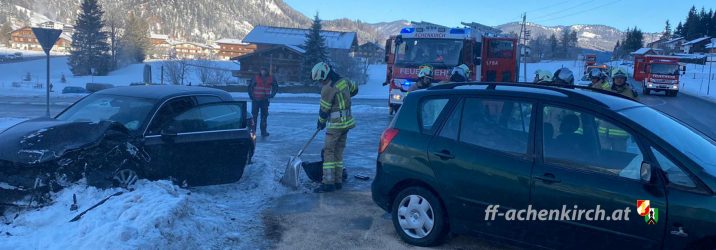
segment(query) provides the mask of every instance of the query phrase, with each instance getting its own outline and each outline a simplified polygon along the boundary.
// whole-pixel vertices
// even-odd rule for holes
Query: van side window
[[[528,103],[500,100],[495,100],[471,98],[465,101],[463,112],[463,116],[460,128],[459,140],[463,142],[490,149],[509,153],[526,154],[528,149],[532,108],[532,104]]]
[[[439,136],[457,141],[458,139],[458,133],[460,129],[460,125],[462,114],[463,104],[462,100],[454,109],[444,125],[443,126],[439,134]]]
[[[423,133],[432,134],[434,126],[441,113],[447,104],[449,100],[448,98],[440,98],[438,99],[429,99],[421,103],[420,115],[422,124],[421,123]]]
[[[543,134],[544,162],[568,167],[587,170],[636,180],[640,179],[640,168],[644,158],[634,136],[625,129],[603,119],[598,118],[591,114],[564,108],[547,106],[543,111]]]
[[[696,186],[689,176],[679,167],[674,162],[670,160],[663,154],[658,150],[652,147],[651,149],[658,163],[660,168],[664,171],[670,184],[676,185],[689,188],[695,188]]]

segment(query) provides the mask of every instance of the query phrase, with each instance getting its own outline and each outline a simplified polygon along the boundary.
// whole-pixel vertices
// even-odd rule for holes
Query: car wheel
[[[397,232],[404,241],[412,245],[425,247],[438,245],[442,243],[448,231],[446,220],[446,216],[441,203],[437,197],[431,192],[421,187],[409,187],[398,194],[394,199],[392,211],[392,220]]]
[[[394,107],[393,106],[389,106],[389,115],[393,115],[394,113]]]
[[[643,92],[644,95],[650,95],[650,90],[645,87],[644,87],[642,92]]]
[[[116,171],[115,172],[112,179],[115,185],[116,186],[124,188],[128,188],[134,185],[139,178],[139,174],[135,170],[128,168],[124,168]]]

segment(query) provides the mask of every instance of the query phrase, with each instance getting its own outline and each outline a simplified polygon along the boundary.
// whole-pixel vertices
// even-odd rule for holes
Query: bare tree
[[[186,78],[190,70],[187,61],[183,60],[171,60],[164,62],[164,66],[165,70],[164,69],[165,76],[172,84],[177,85],[184,85],[184,81]]]
[[[118,55],[119,51],[120,39],[119,39],[121,35],[120,31],[123,25],[123,19],[119,17],[118,12],[108,12],[105,16],[105,23],[107,28],[109,32],[110,45],[111,63],[111,67],[115,70],[118,66]]]
[[[211,82],[213,73],[214,70],[212,69],[213,63],[209,61],[204,60],[201,60],[193,62],[192,66],[195,66],[196,70],[195,71],[196,75],[200,80],[202,84],[213,84],[213,82]]]

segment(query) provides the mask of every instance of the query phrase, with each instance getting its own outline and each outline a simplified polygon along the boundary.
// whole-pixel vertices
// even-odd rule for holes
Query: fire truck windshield
[[[651,74],[670,75],[678,75],[679,73],[679,66],[675,64],[652,64],[651,67],[651,71],[650,69]]]
[[[439,64],[446,66],[454,66],[459,64],[462,55],[463,41],[461,40],[437,39],[404,39],[402,43],[398,45],[396,53],[397,55],[396,64],[405,65]]]

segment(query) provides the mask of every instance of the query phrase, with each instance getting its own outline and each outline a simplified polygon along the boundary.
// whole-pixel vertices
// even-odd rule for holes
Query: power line
[[[531,19],[534,20],[546,18],[550,18],[552,16],[566,12],[583,5],[592,2],[594,2],[594,0],[589,0],[581,2],[580,2],[575,5],[571,5],[567,8],[561,9],[557,11],[549,13],[545,15],[538,16],[534,18]]]
[[[606,6],[620,1],[622,0],[616,0],[611,2],[610,2],[597,6],[585,10],[570,14],[562,16],[552,18],[541,20],[541,22],[543,22],[555,20],[559,19],[576,15],[581,14],[595,10]]]
[[[526,11],[526,13],[528,13],[540,10],[549,9],[553,7],[555,7],[562,4],[570,2],[571,1],[564,1],[555,4],[543,7]]]

